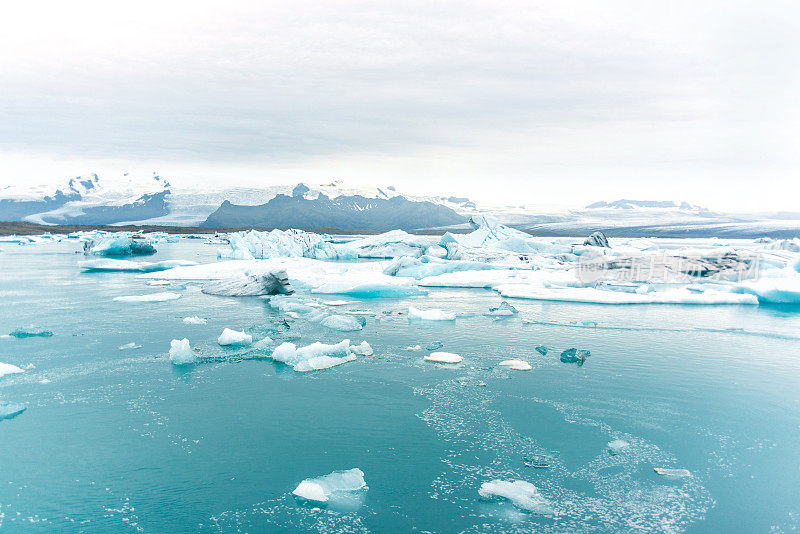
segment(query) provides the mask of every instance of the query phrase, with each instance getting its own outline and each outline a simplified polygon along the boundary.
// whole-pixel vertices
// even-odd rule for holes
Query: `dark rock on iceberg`
[[[609,248],[610,246],[607,238],[603,232],[593,232],[584,242],[584,245],[600,247]]]
[[[202,293],[221,296],[251,296],[289,294],[295,292],[284,269],[263,274],[247,274],[226,279],[218,280],[206,283],[202,288]]]

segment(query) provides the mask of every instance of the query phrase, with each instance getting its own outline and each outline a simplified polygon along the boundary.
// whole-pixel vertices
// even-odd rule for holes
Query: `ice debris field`
[[[468,233],[419,236],[398,230],[371,236],[330,236],[294,230],[250,231],[204,236],[91,231],[66,235],[0,236],[2,314],[0,322],[0,439],[7,463],[0,486],[0,526],[4,531],[47,530],[72,531],[523,532],[705,532],[746,530],[784,532],[800,529],[799,448],[800,240],[756,240],[608,238],[599,232],[579,238],[537,238],[477,214]]]

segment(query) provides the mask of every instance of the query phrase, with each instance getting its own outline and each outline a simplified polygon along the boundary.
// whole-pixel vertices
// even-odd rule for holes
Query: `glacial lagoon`
[[[800,306],[785,303],[731,304],[607,304],[509,297],[489,288],[420,286],[411,278],[409,294],[321,293],[286,269],[296,291],[292,297],[229,297],[203,293],[201,279],[177,279],[166,272],[84,271],[77,262],[86,261],[80,241],[67,239],[26,245],[0,243],[0,361],[22,371],[0,376],[0,404],[8,408],[0,426],[0,527],[3,532],[65,531],[70,532],[791,532],[800,529]],[[366,340],[373,352],[326,369],[302,372],[271,358],[278,345],[340,344],[346,338],[355,346]],[[156,244],[157,254],[132,260],[219,263],[218,246],[183,237]],[[341,332],[274,303],[293,297],[329,314],[359,318],[360,330]],[[182,366],[170,363],[170,342],[186,338],[197,361]],[[225,328],[252,336],[251,345],[219,345]],[[325,261],[327,270],[365,263],[380,271],[390,260]],[[460,355],[461,362],[450,364],[425,360],[433,352]],[[114,299],[161,293],[177,294],[177,298],[137,301]],[[562,362],[562,351],[589,351],[583,360]],[[409,308],[452,316],[409,318]],[[319,502],[292,493],[300,489],[325,495]],[[499,364],[508,360],[528,362],[530,371]],[[517,313],[491,314],[506,301]],[[16,329],[53,335],[9,336]]]

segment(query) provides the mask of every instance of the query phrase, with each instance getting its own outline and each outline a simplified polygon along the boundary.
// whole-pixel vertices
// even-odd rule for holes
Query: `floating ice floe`
[[[321,325],[331,329],[342,331],[357,331],[363,329],[363,323],[353,316],[349,315],[329,315],[320,321]]]
[[[371,356],[374,352],[372,348],[367,341],[363,341],[360,345],[350,345],[350,351],[356,354],[363,356]]]
[[[102,258],[90,260],[79,261],[78,266],[85,271],[92,272],[143,272],[147,273],[164,271],[176,267],[197,265],[197,262],[185,260],[166,260],[158,262],[141,262],[108,258]],[[157,281],[162,284],[165,281]]]
[[[261,260],[243,260],[225,261],[187,267],[178,267],[161,273],[139,275],[143,278],[156,278],[174,280],[220,280],[247,274],[256,276],[284,269],[292,286],[318,294],[339,294],[359,298],[397,298],[425,294],[417,285],[414,280],[390,276],[382,273],[382,262],[366,262],[336,263],[304,258],[276,258]]]
[[[358,303],[360,301],[350,300],[322,300],[321,303],[328,306],[341,306]]]
[[[448,273],[466,271],[480,271],[496,268],[490,264],[474,261],[469,261],[447,260],[426,255],[421,257],[405,256],[398,257],[391,261],[383,271],[387,275],[419,279]]]
[[[487,315],[494,316],[509,316],[516,315],[519,313],[517,309],[506,301],[503,301],[499,306],[495,308],[491,308]]]
[[[169,358],[172,364],[177,365],[183,365],[197,362],[197,358],[192,350],[188,339],[185,338],[181,340],[173,339],[171,342],[171,346],[169,352]]]
[[[685,477],[690,477],[691,473],[689,470],[677,468],[662,468],[654,467],[654,471],[659,475],[678,478]]]
[[[116,297],[112,300],[120,302],[161,302],[179,299],[181,295],[177,293],[169,292],[161,292],[143,295],[123,296]]]
[[[51,337],[54,335],[52,331],[46,330],[40,328],[32,327],[27,328],[18,328],[12,331],[9,335],[18,339],[22,338],[37,337]]]
[[[154,280],[150,281],[147,281],[147,285],[150,286],[166,286],[171,285],[171,282],[167,280]]]
[[[253,339],[251,335],[244,332],[237,331],[227,328],[225,328],[218,339],[218,344],[222,346],[244,346],[252,344]]]
[[[119,350],[123,350],[136,349],[142,348],[142,345],[136,344],[135,342],[132,342],[125,344],[118,347]]]
[[[547,355],[548,351],[548,349],[547,347],[542,345],[539,345],[535,347],[535,349],[536,351],[543,355]]]
[[[413,346],[409,346],[404,350],[411,351],[418,351],[422,350],[422,347],[420,345],[417,345]]]
[[[363,471],[357,468],[353,468],[345,471],[337,471],[321,477],[303,480],[296,488],[292,494],[304,499],[323,503],[336,498],[338,493],[345,492],[355,492],[366,488],[366,484]]]
[[[453,321],[457,318],[454,313],[446,312],[440,309],[422,310],[409,305],[408,312],[408,317],[409,319],[433,321]]]
[[[551,505],[539,492],[537,488],[532,484],[526,481],[518,480],[513,481],[493,480],[482,484],[478,492],[481,497],[485,499],[499,498],[508,500],[520,509],[540,514],[549,514],[553,512]]]
[[[367,352],[372,350],[366,342],[351,348],[350,340],[346,339],[341,342],[333,345],[317,342],[298,349],[294,343],[285,342],[275,348],[272,354],[272,360],[285,363],[293,367],[295,371],[304,372],[325,369],[355,360],[355,353]]]
[[[630,447],[630,443],[620,439],[616,439],[611,441],[607,445],[610,453],[615,455],[620,454],[626,451]]]
[[[497,365],[506,366],[510,369],[514,370],[527,371],[532,369],[531,365],[527,362],[523,360],[519,359],[511,359],[502,361]]]
[[[0,377],[11,374],[23,373],[25,371],[19,367],[12,364],[4,363],[0,362]]]
[[[182,320],[183,323],[197,325],[206,324],[207,320],[198,316],[191,316],[189,317],[184,317]]]
[[[23,404],[13,403],[0,402],[0,420],[11,419],[19,415],[24,412],[27,408],[27,406]]]
[[[432,353],[424,357],[424,360],[432,362],[439,363],[454,364],[459,363],[464,360],[460,355],[452,353],[446,352],[432,352]]]
[[[146,239],[139,235],[123,235],[105,238],[101,238],[96,241],[89,241],[85,242],[85,251],[90,254],[102,256],[119,256],[142,255],[151,255],[156,253],[156,248]]]
[[[574,348],[570,348],[562,352],[560,356],[560,360],[565,363],[580,363],[584,362],[590,355],[590,351],[581,349]]]
[[[272,272],[252,274],[248,273],[218,280],[208,282],[202,286],[202,293],[221,296],[254,296],[284,294],[290,294],[294,292],[285,270],[277,270]]]

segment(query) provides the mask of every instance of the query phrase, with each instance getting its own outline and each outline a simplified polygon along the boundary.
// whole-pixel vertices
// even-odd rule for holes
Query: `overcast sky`
[[[279,2],[61,1],[5,2],[0,23],[0,184],[59,182],[70,175],[127,171],[165,174],[175,185],[208,187],[341,180],[352,183],[391,184],[407,192],[459,194],[492,201],[582,205],[601,198],[682,199],[720,209],[800,209],[800,3],[793,1],[470,2],[460,1]]]

